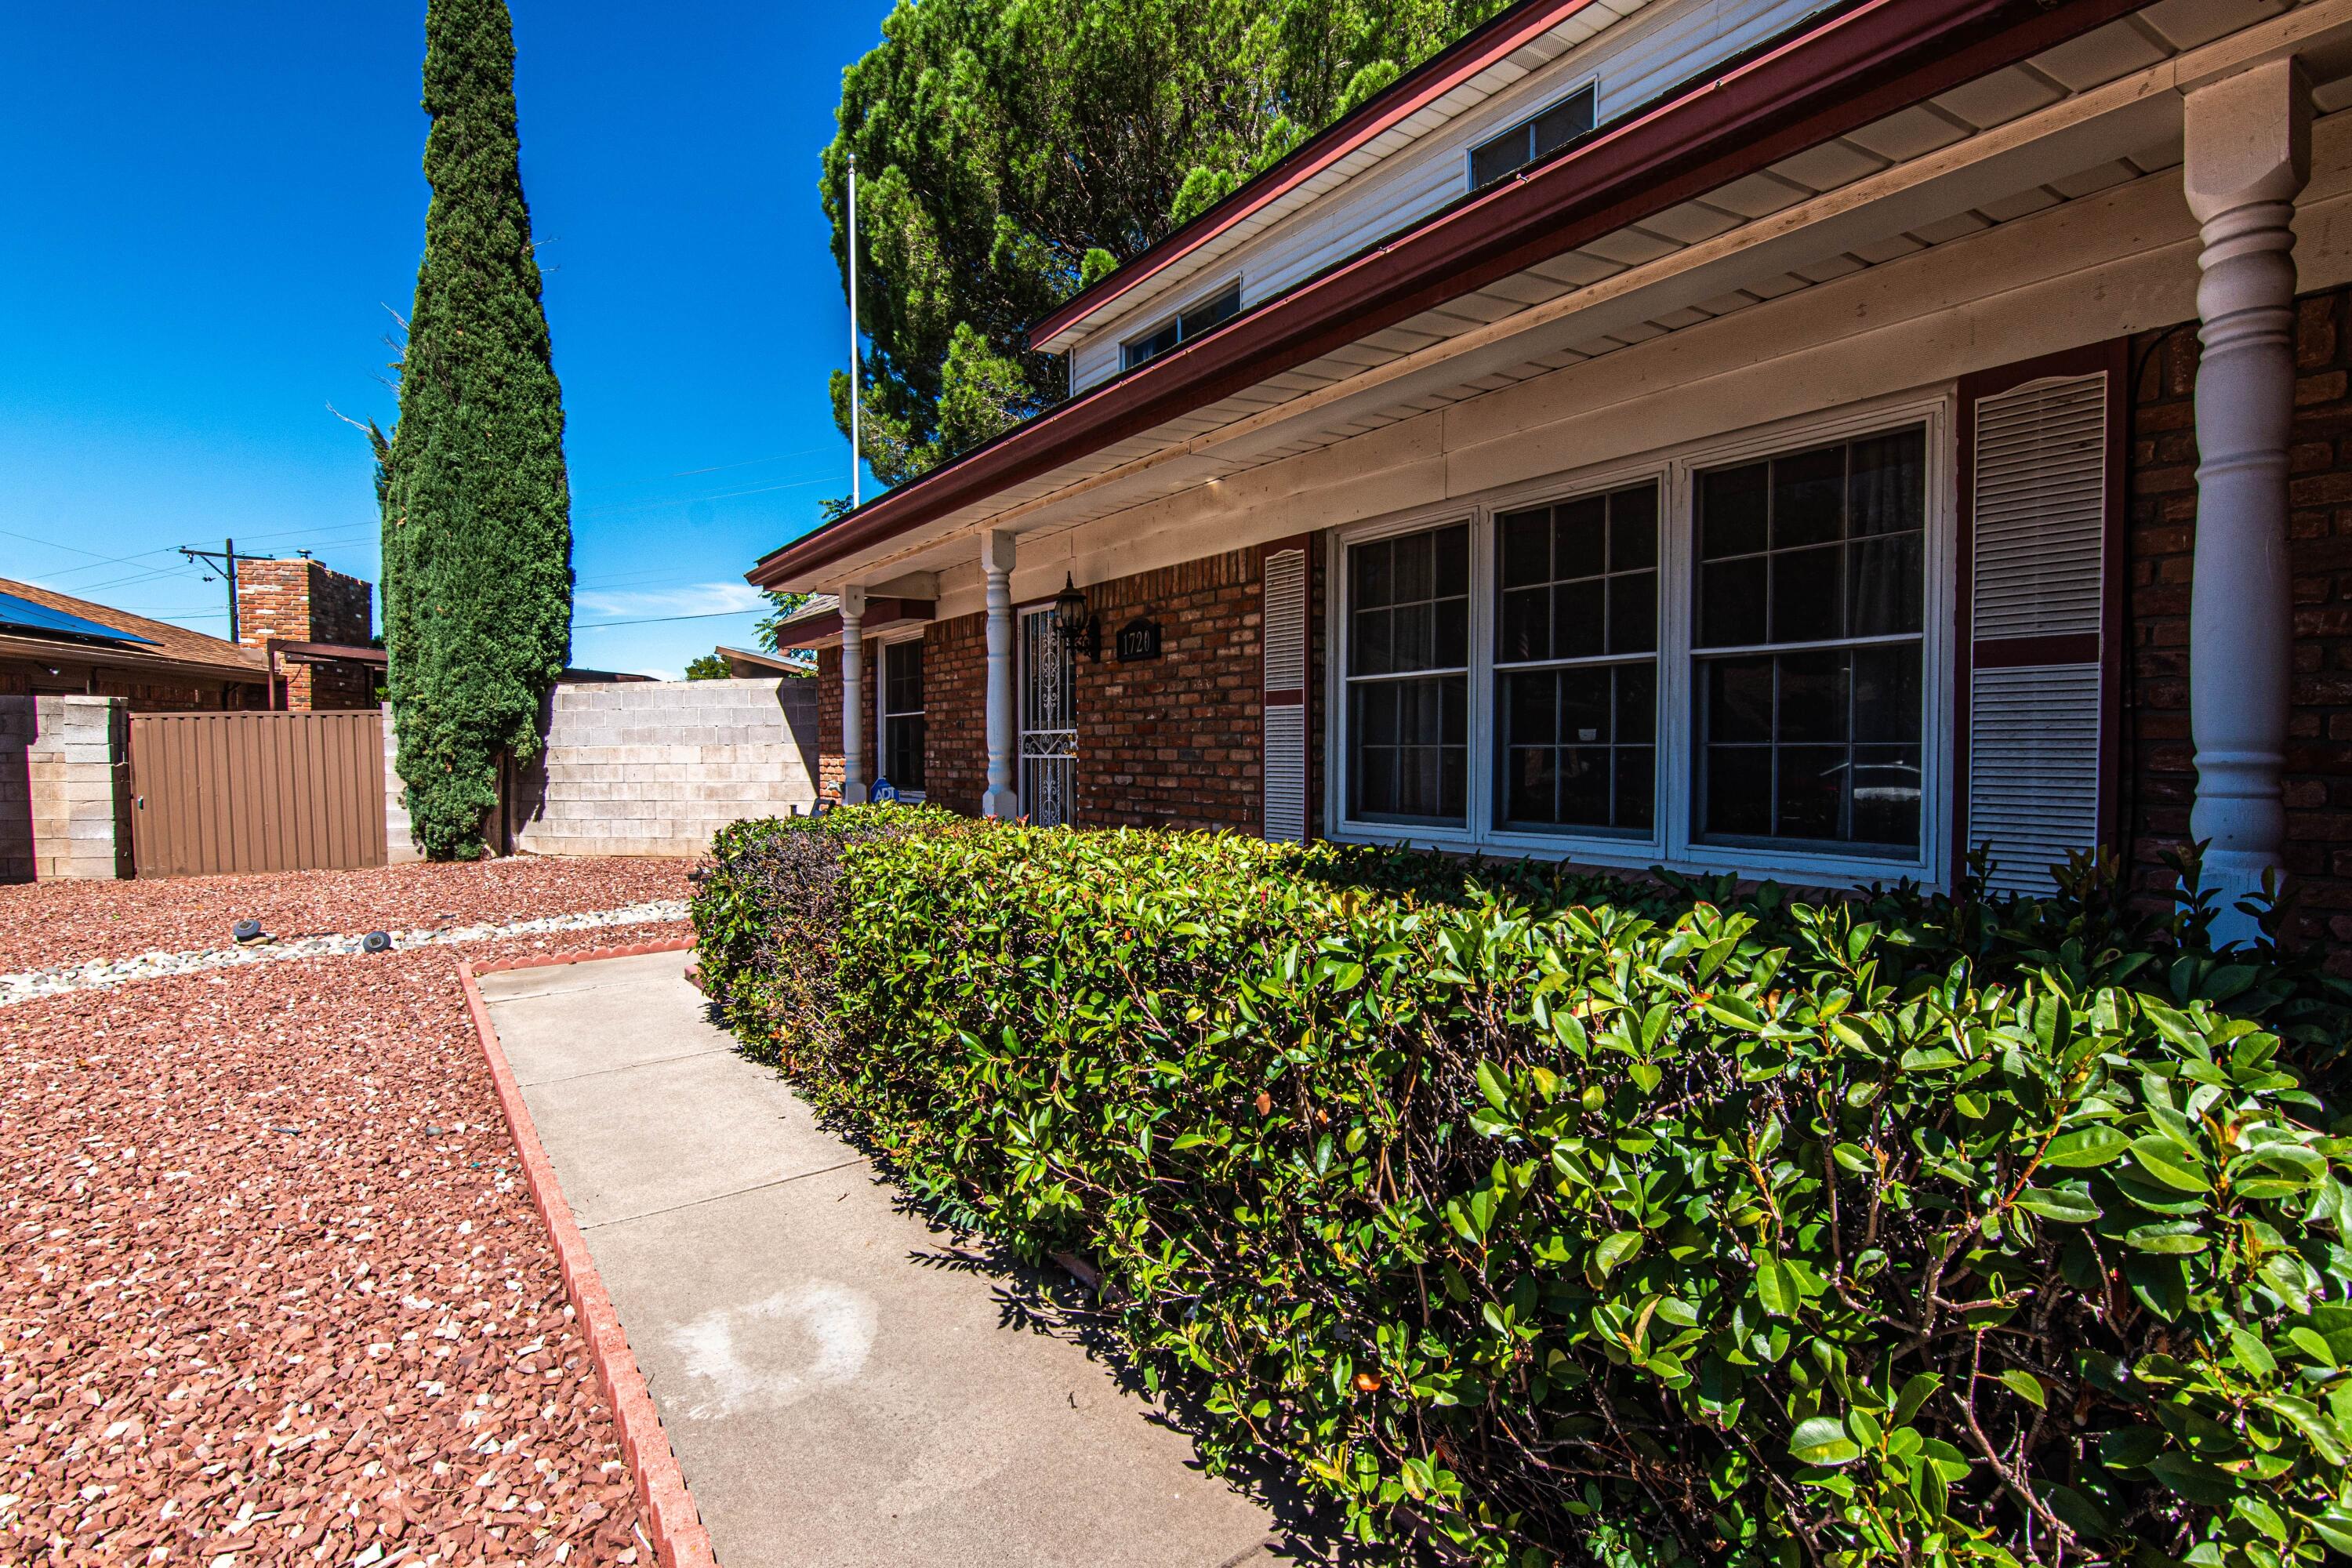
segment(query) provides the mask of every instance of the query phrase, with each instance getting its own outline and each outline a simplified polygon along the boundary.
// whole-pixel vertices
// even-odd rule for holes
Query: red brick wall
[[[923,644],[926,731],[925,765],[927,802],[969,815],[979,815],[986,786],[985,684],[986,677],[985,615],[976,614],[935,623],[926,629]]]
[[[1077,673],[1078,747],[1076,821],[1084,825],[1261,830],[1263,810],[1260,551],[1246,548],[1090,586],[1086,597],[1102,625],[1102,659],[1081,657]],[[1161,627],[1161,654],[1158,659],[1119,663],[1113,646],[1119,628],[1137,616],[1157,620]]]
[[[238,640],[247,646],[261,647],[270,638],[364,646],[372,637],[372,588],[368,582],[331,571],[315,561],[295,558],[240,563],[237,571]],[[288,665],[284,666],[288,707],[295,710],[374,708],[377,674],[373,667],[355,665]]]
[[[2289,558],[2294,609],[2290,732],[2284,784],[2288,826],[2287,867],[2296,884],[2293,936],[2335,947],[2334,967],[2352,974],[2352,289],[2305,297],[2298,304],[2296,409],[2293,434]],[[2189,726],[2188,626],[2197,504],[2192,395],[2199,350],[2193,322],[2137,337],[2132,344],[2135,376],[2127,548],[2129,639],[2125,693],[2126,763],[2123,806],[2130,827],[2136,879],[2147,897],[2163,897],[2170,884],[2157,857],[2186,842],[2195,778]]]

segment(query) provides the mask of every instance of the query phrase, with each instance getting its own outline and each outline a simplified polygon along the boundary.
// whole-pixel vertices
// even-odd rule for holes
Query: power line
[[[648,625],[765,614],[764,606],[751,606],[745,609],[592,623],[574,623],[572,630],[599,629],[607,627]]]

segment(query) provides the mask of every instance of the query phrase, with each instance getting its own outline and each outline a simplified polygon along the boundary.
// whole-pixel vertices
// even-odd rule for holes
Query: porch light
[[[1071,574],[1066,572],[1066,585],[1054,601],[1056,627],[1065,643],[1075,648],[1083,648],[1099,659],[1099,623],[1090,613],[1084,594],[1076,588]]]

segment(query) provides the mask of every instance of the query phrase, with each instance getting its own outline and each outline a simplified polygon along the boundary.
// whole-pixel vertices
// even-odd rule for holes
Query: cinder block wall
[[[126,707],[121,699],[73,695],[0,698],[0,880],[120,878],[132,874]]]
[[[521,803],[516,849],[549,855],[698,855],[718,829],[739,819],[808,812],[817,792],[817,682],[805,678],[561,686],[553,696],[541,790]]]

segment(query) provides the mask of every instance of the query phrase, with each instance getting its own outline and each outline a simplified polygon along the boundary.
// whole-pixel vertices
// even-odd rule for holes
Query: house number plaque
[[[1152,659],[1160,657],[1161,650],[1161,636],[1159,623],[1147,618],[1139,618],[1127,623],[1117,636],[1116,657],[1121,662]]]

